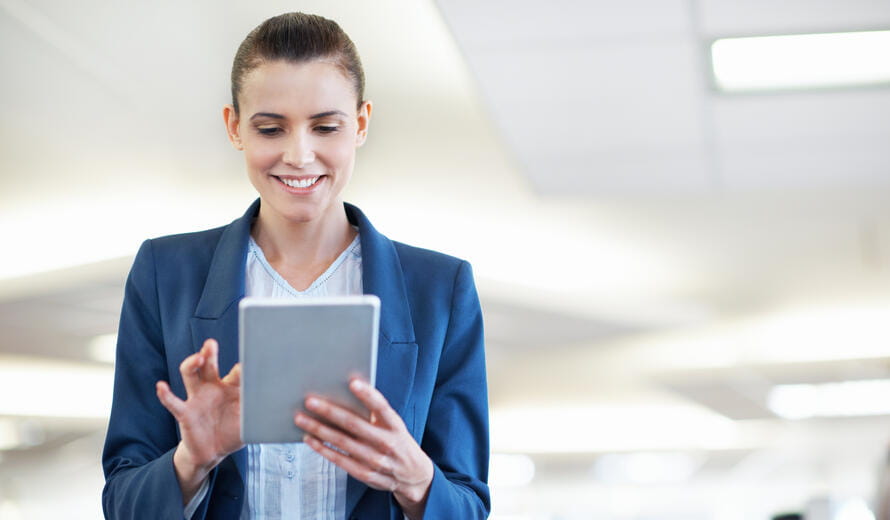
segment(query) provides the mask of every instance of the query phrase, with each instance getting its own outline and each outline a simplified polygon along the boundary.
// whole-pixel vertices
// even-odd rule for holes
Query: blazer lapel
[[[349,204],[345,204],[347,215],[351,223],[359,227],[362,252],[362,281],[364,293],[377,295],[381,301],[380,329],[378,340],[378,354],[376,376],[376,386],[387,399],[394,410],[404,418],[413,420],[413,411],[407,409],[408,400],[412,390],[418,352],[401,263],[393,243],[378,232],[358,208]],[[350,476],[347,483],[346,511],[349,516],[368,487]]]
[[[248,239],[252,221],[259,209],[259,200],[256,200],[242,217],[234,221],[224,229],[212,258],[203,292],[190,323],[194,352],[198,351],[206,339],[213,338],[219,342],[219,368],[221,376],[227,374],[238,359],[238,301],[245,295],[245,267]],[[231,454],[243,482],[245,479],[246,457],[246,448]]]

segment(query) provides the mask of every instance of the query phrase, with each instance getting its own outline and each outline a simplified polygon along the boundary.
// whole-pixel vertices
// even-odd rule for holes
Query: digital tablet
[[[301,442],[304,432],[294,424],[294,415],[304,408],[305,399],[310,393],[323,396],[368,418],[370,411],[348,390],[348,381],[356,375],[375,385],[380,303],[376,295],[357,296],[289,299],[243,298],[239,305],[239,353],[242,366],[241,385],[241,436],[244,443],[272,443]]]

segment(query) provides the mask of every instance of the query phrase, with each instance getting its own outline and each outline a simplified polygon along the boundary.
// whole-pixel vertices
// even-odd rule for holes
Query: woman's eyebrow
[[[347,116],[347,114],[339,110],[331,110],[329,111],[323,112],[310,116],[309,119],[318,119],[335,115]]]
[[[338,110],[330,110],[309,116],[309,119],[319,119],[327,117],[336,115],[347,116],[345,112]],[[285,119],[285,116],[280,114],[263,112],[253,114],[250,118],[251,121],[259,117],[266,117],[274,119]]]
[[[256,113],[250,117],[251,121],[259,117],[266,117],[274,119],[284,119],[286,118],[282,115],[273,113],[259,112],[260,113]]]

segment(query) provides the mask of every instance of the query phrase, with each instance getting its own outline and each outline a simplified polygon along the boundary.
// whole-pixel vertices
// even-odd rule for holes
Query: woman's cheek
[[[356,150],[355,142],[347,136],[343,136],[344,138],[338,139],[334,146],[330,147],[327,151],[328,155],[337,166],[337,170],[348,169],[353,162]]]
[[[244,152],[249,166],[252,169],[259,171],[264,171],[270,168],[276,163],[276,154],[275,150],[268,146],[254,146]]]

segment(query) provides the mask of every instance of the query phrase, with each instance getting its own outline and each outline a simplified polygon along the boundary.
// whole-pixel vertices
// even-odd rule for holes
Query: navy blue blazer
[[[183,359],[199,350],[207,337],[219,340],[219,371],[225,375],[237,361],[237,304],[244,294],[245,266],[249,233],[260,204],[257,199],[243,216],[225,227],[145,241],[138,252],[127,281],[119,329],[112,410],[103,454],[104,473],[103,508],[107,519],[183,518],[183,501],[171,458],[180,438],[176,421],[156,398],[155,381],[167,380],[174,393],[185,400],[186,392],[178,368]],[[377,232],[359,208],[344,204],[350,222],[359,227],[364,292],[381,298],[381,310],[376,384],[436,466],[424,518],[486,518],[490,509],[487,475],[489,453],[487,395],[481,311],[469,263],[448,256],[394,242]],[[210,474],[210,490],[193,518],[237,520],[245,497],[246,448],[230,455]],[[402,519],[400,508],[391,493],[375,490],[350,477],[347,486],[346,509],[348,519]]]

